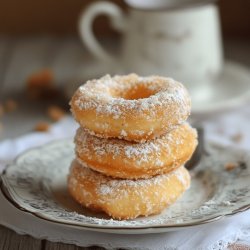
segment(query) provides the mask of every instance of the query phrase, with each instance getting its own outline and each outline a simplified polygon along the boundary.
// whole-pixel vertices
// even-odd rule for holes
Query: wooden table
[[[19,235],[14,232],[13,231],[2,226],[0,226],[0,250],[17,250],[15,249],[24,250],[78,250],[103,250],[104,248],[96,246],[88,247],[80,247],[72,245],[60,243],[55,243],[45,240],[41,240],[35,239],[30,236]],[[250,250],[250,246],[245,245],[244,243],[238,242],[234,244],[233,244],[228,247],[228,250]]]
[[[2,226],[0,226],[0,250],[17,250],[15,249],[24,250],[76,250],[86,250],[84,249],[93,250],[101,250],[105,248],[95,246],[91,247],[79,247],[77,246],[60,243],[53,243],[45,240],[41,240],[35,239],[29,236],[23,236],[17,234],[11,230],[6,228]]]
[[[57,38],[39,37],[27,39],[0,38],[0,87],[0,98],[5,99],[9,98],[9,96],[23,88],[24,82],[28,75],[36,70],[47,67],[51,68],[55,73],[59,83],[69,82],[76,75],[86,66],[86,60],[91,60],[91,58],[83,48],[80,41],[74,38],[67,38],[60,40]],[[14,249],[27,250],[32,249],[50,250],[63,249],[67,250],[80,249],[104,249],[99,247],[91,247],[87,248],[59,243],[54,243],[44,240],[35,239],[29,236],[19,235],[7,228],[0,226],[0,250]],[[37,121],[47,119],[46,114],[37,111],[45,108],[38,105],[38,107],[31,107],[27,110],[24,104],[22,112],[4,116],[1,122],[3,123],[4,129],[0,136],[0,140],[8,138],[12,138],[31,131]],[[250,68],[250,50],[249,41],[244,41],[230,40],[225,43],[225,54],[227,58],[244,64]],[[231,250],[250,250],[250,246],[238,242],[228,247]]]

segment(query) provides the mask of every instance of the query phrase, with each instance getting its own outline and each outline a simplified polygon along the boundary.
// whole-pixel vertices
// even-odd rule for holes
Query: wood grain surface
[[[89,247],[80,247],[72,245],[59,243],[55,243],[44,240],[40,240],[32,238],[31,236],[23,235],[19,235],[13,231],[2,226],[0,226],[0,250],[53,250],[102,250],[105,248],[95,246]]]

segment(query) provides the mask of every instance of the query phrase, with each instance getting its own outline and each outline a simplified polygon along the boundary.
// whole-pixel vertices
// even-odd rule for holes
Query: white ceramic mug
[[[209,81],[217,76],[221,70],[223,61],[219,20],[217,6],[211,1],[204,4],[192,5],[167,9],[155,10],[130,8],[129,12],[126,16],[121,9],[113,3],[107,2],[98,2],[93,4],[84,11],[81,16],[79,22],[79,30],[81,38],[87,47],[94,56],[106,64],[110,64],[110,69],[114,69],[118,72],[128,73],[133,72],[142,75],[156,74],[166,76],[170,76],[185,83],[189,88],[205,81]],[[100,14],[104,14],[110,17],[112,27],[123,33],[121,57],[118,58],[106,52],[94,37],[92,30],[92,24],[94,19]]]

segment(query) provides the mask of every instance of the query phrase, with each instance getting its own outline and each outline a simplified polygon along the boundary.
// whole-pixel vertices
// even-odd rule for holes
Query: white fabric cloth
[[[68,228],[51,222],[46,222],[18,210],[10,204],[5,202],[4,206],[4,197],[0,194],[1,213],[0,214],[0,224],[8,226],[20,233],[27,233],[35,237],[44,238],[54,241],[61,241],[67,243],[73,243],[82,246],[98,245],[110,249],[115,248],[138,249],[176,249],[180,250],[193,249],[226,249],[227,245],[236,241],[236,240],[243,241],[250,246],[250,211],[245,212],[224,220],[214,223],[169,233],[138,235],[116,235],[86,231],[72,228]],[[237,145],[242,148],[250,150],[250,109],[248,107],[214,119],[204,124],[206,131],[206,139],[212,141],[226,145]],[[7,163],[13,160],[18,154],[31,147],[37,146],[56,139],[69,137],[74,135],[77,126],[71,117],[67,117],[51,127],[50,131],[45,133],[32,133],[13,140],[6,140],[0,143],[0,171],[3,170]],[[17,226],[15,216],[19,217]],[[30,224],[25,223],[28,219]]]

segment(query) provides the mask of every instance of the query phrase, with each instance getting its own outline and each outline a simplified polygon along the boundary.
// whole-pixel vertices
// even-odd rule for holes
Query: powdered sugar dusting
[[[82,165],[85,171],[79,171],[78,175],[83,175],[84,173],[84,178],[89,180],[95,182],[95,186],[96,188],[95,192],[101,196],[98,198],[102,199],[102,196],[105,200],[109,197],[112,199],[117,198],[121,198],[120,195],[124,196],[128,195],[130,191],[134,192],[138,192],[138,194],[143,196],[149,190],[153,187],[158,186],[166,186],[166,181],[175,176],[179,182],[186,190],[189,186],[190,178],[187,171],[182,166],[168,174],[158,175],[149,179],[130,180],[126,179],[115,179],[101,174],[92,170],[86,165]],[[71,176],[71,188],[75,188],[74,187],[78,182],[72,181],[75,177],[78,180],[79,176]],[[72,168],[76,162],[77,161],[73,161]],[[169,196],[171,194],[165,194]],[[157,196],[157,193],[154,194]],[[147,203],[150,204],[150,201]]]
[[[117,139],[111,139],[99,138],[91,135],[82,128],[78,128],[75,138],[75,142],[76,146],[75,148],[77,155],[83,155],[89,159],[95,158],[101,162],[104,155],[112,155],[113,159],[120,157],[133,161],[132,168],[136,167],[140,168],[145,167],[149,165],[144,163],[149,163],[153,166],[159,167],[163,166],[163,162],[161,161],[161,157],[163,154],[174,159],[175,154],[178,159],[178,148],[176,152],[172,152],[170,145],[177,144],[180,151],[185,141],[184,136],[188,133],[193,133],[193,137],[196,138],[196,130],[192,129],[188,124],[185,124],[180,126],[175,130],[159,138],[154,139],[143,143],[135,143],[123,140]]]
[[[132,111],[135,116],[143,112],[150,110],[150,115],[148,116],[153,118],[160,106],[166,113],[167,116],[170,111],[170,105],[173,109],[173,104],[175,107],[175,116],[181,120],[190,113],[190,98],[186,89],[179,83],[170,78],[166,78],[157,76],[141,77],[134,74],[126,76],[115,76],[112,78],[109,74],[99,79],[92,80],[81,86],[76,93],[76,98],[74,98],[74,105],[81,110],[96,110],[97,114],[103,115],[101,114],[111,115],[115,119],[122,118],[124,114],[128,114]],[[132,90],[139,84],[152,91],[154,93],[147,98],[128,100],[124,98],[124,92]]]

